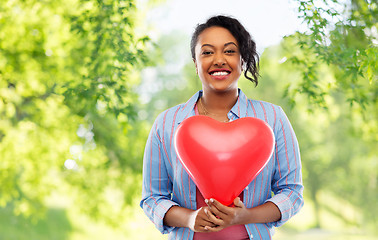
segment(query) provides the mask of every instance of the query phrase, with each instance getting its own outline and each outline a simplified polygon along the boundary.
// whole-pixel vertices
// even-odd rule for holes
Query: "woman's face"
[[[237,82],[242,71],[242,62],[240,53],[238,43],[234,36],[225,28],[216,26],[205,29],[198,37],[198,40],[195,49],[195,57],[194,61],[196,66],[197,74],[202,82],[203,90],[207,91],[224,92],[237,89]]]

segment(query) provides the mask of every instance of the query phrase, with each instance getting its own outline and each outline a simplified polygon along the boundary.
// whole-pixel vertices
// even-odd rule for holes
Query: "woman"
[[[159,115],[152,128],[146,146],[144,157],[143,188],[141,206],[146,214],[162,233],[170,233],[169,239],[270,239],[274,233],[274,228],[282,225],[291,217],[299,211],[303,204],[303,189],[301,173],[301,164],[297,140],[293,130],[282,109],[278,106],[265,102],[247,99],[241,90],[237,87],[238,80],[244,68],[244,76],[257,85],[258,81],[258,56],[256,52],[256,46],[250,35],[236,19],[224,16],[216,16],[209,19],[206,23],[198,25],[192,37],[191,45],[192,57],[195,64],[197,73],[202,83],[202,90],[196,93],[188,102],[169,109]],[[204,199],[192,180],[186,172],[178,159],[173,146],[173,138],[175,130],[184,119],[198,114],[208,116],[216,120],[224,122],[232,121],[244,117],[257,117],[267,122],[273,130],[275,137],[275,148],[272,156],[268,163],[260,173],[234,201],[234,207],[225,206],[214,199]]]

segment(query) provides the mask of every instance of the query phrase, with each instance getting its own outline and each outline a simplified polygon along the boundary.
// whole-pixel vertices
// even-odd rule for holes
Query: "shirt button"
[[[248,186],[244,189],[248,190],[249,188],[249,186]]]
[[[253,234],[250,235],[251,239],[253,239]]]
[[[232,117],[232,113],[230,113],[228,115],[230,119]]]

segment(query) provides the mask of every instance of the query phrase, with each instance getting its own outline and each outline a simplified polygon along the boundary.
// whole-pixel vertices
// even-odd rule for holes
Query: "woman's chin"
[[[223,84],[217,83],[219,84],[213,84],[210,86],[210,90],[218,93],[228,92],[233,90],[237,90],[238,88],[237,84]]]

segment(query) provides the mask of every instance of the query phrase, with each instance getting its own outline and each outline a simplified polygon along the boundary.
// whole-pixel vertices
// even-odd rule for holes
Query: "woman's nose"
[[[217,66],[222,66],[226,64],[226,61],[223,55],[224,54],[218,54],[220,53],[214,55],[214,65]]]

